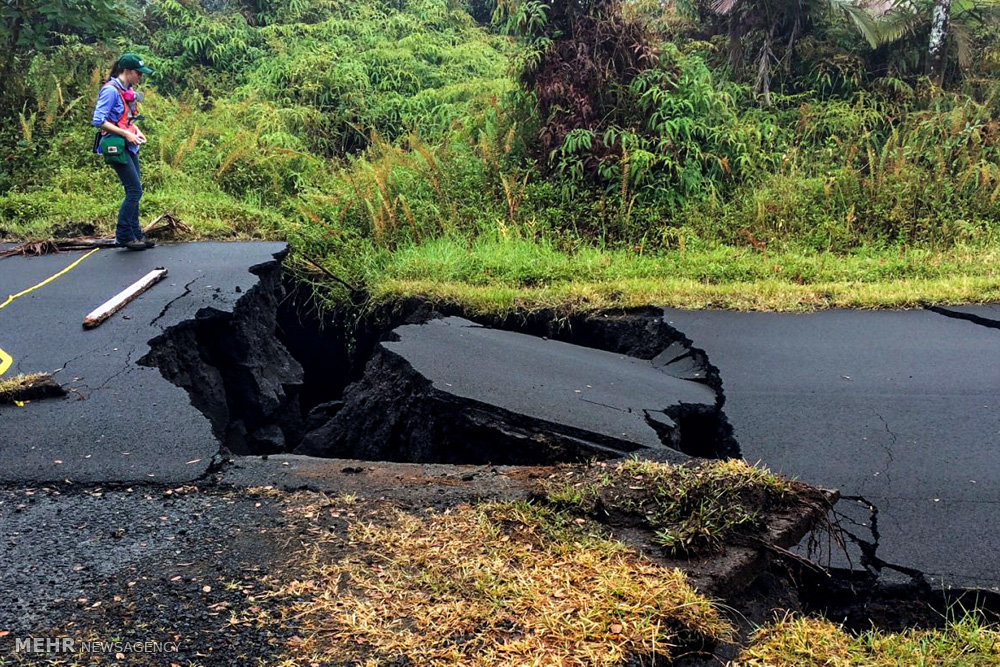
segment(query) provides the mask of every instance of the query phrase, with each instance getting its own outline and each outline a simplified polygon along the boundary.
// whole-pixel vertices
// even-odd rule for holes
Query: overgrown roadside
[[[3,489],[0,495],[5,579],[16,593],[0,606],[0,664],[299,665],[496,665],[500,664],[589,665],[713,664],[732,658],[740,665],[901,664],[995,664],[1000,633],[972,614],[941,630],[849,637],[829,622],[780,615],[796,605],[785,588],[763,600],[766,624],[779,610],[778,623],[749,638],[738,614],[749,611],[729,576],[748,535],[796,541],[802,528],[815,520],[818,505],[780,494],[788,483],[740,463],[713,463],[686,473],[653,464],[513,468],[396,464],[280,457],[242,460],[202,483],[177,487]],[[654,499],[665,478],[686,479],[674,493],[697,492],[699,471],[752,491],[742,506],[754,519],[736,534],[722,532],[707,556],[688,560],[671,557],[651,530],[628,528],[563,510],[543,498],[547,491],[629,480],[632,497]],[[13,638],[55,636],[110,643],[105,656],[76,653],[39,655],[13,651]],[[756,563],[755,572],[772,581],[778,571]],[[27,555],[46,552],[46,566],[31,565]],[[670,521],[693,521],[698,511],[687,511]],[[159,642],[160,653],[142,651],[147,642]],[[62,524],[74,530],[45,530]]]
[[[106,664],[474,664],[615,664],[708,650],[734,638],[735,625],[709,598],[725,594],[732,561],[701,561],[693,580],[682,574],[686,561],[666,559],[648,535],[648,547],[623,545],[603,524],[562,511],[538,498],[544,482],[586,473],[587,466],[504,469],[291,459],[243,464],[204,483],[177,487],[4,489],[2,495],[5,576],[19,593],[2,605],[4,639],[0,664],[35,663],[39,656],[13,651],[10,639],[28,636],[68,636],[81,641],[168,642],[177,653],[105,655]],[[801,517],[795,532],[815,519],[816,507],[789,497],[784,510]],[[277,474],[293,469],[300,485],[312,475],[316,490],[288,490]],[[758,518],[757,530],[780,524],[776,511],[747,505]],[[47,664],[86,664],[89,656],[47,654]],[[73,532],[40,530],[60,523],[73,526]],[[48,565],[24,565],[44,551]],[[246,487],[248,478],[268,479],[276,483]],[[725,536],[712,554],[732,551]]]

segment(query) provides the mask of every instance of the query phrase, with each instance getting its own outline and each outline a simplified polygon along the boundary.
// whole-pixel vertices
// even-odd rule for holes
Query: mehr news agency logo
[[[179,649],[179,641],[119,641],[97,640],[79,640],[69,637],[59,636],[57,637],[32,637],[14,638],[14,653],[43,654],[113,654],[121,660],[127,654],[177,653]]]

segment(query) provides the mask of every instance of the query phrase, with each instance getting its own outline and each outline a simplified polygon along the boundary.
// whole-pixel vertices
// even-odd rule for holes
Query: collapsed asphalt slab
[[[175,383],[167,380],[150,355],[163,345],[186,346],[187,357],[206,354],[198,339],[198,323],[212,325],[216,333],[234,333],[233,339],[219,344],[234,347],[261,328],[273,327],[273,313],[253,309],[254,296],[271,300],[280,276],[280,258],[287,250],[282,243],[188,243],[160,245],[148,251],[100,250],[48,284],[11,302],[0,313],[0,345],[14,360],[7,374],[47,372],[69,392],[66,398],[0,406],[0,451],[5,459],[0,482],[180,482],[198,478],[207,471],[219,449],[220,438],[212,422],[179,384],[199,382],[221,394],[226,383],[235,384],[235,378],[190,376],[194,368],[175,364]],[[85,253],[73,252],[34,257],[10,257],[0,260],[0,292],[15,294],[61,271]],[[91,310],[158,266],[168,268],[169,276],[95,330],[83,330],[82,319]],[[251,359],[229,369],[271,401],[267,408],[279,412],[286,388],[272,377],[262,380],[271,369],[296,365],[290,357],[272,358]]]
[[[403,461],[533,463],[620,457],[631,453],[674,463],[686,461],[688,454],[717,446],[716,439],[726,431],[720,396],[703,381],[706,372],[690,360],[685,346],[670,346],[651,361],[514,332],[488,328],[455,316],[400,326],[377,348],[361,380],[346,389],[342,402],[325,408],[333,416],[307,431],[297,454]]]
[[[666,319],[704,349],[724,380],[726,412],[745,458],[811,484],[840,489],[845,499],[838,504],[842,525],[854,538],[851,550],[853,567],[869,566],[891,581],[923,576],[935,586],[1000,587],[1000,520],[996,511],[1000,505],[1000,333],[995,328],[929,311],[826,311],[808,314],[749,313],[666,310]],[[972,306],[961,310],[988,319],[997,307]],[[849,565],[835,548],[831,558],[834,565]]]

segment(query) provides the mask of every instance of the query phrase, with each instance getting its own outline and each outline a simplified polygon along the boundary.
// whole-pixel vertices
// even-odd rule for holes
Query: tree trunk
[[[934,84],[940,86],[943,80],[944,72],[944,61],[946,41],[950,20],[950,12],[952,0],[935,0],[932,16],[932,21],[928,51],[927,74]]]

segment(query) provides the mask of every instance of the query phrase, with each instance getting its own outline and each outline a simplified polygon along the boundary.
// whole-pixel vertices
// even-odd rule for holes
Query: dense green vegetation
[[[9,45],[0,144],[0,237],[33,238],[68,232],[87,222],[109,233],[120,196],[116,178],[90,151],[92,101],[115,55],[128,49],[142,54],[157,72],[145,82],[144,219],[169,209],[207,238],[283,238],[339,279],[383,297],[419,293],[466,300],[478,306],[634,304],[648,298],[688,305],[792,308],[1000,298],[994,260],[1000,244],[1000,150],[997,146],[1000,54],[990,4],[956,3],[940,67],[926,54],[932,4],[900,3],[883,18],[846,3],[783,3],[779,0],[662,4],[512,0],[496,6],[486,0],[152,0],[143,4],[90,0],[85,12],[26,1],[4,10],[0,40]]]

